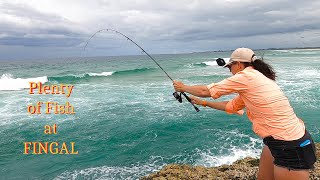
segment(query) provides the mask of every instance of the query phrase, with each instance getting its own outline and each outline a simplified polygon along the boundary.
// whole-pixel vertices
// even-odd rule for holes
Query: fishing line
[[[169,75],[160,65],[150,54],[146,52],[143,48],[130,38],[124,34],[116,30],[110,29],[101,29],[94,33],[87,41],[83,49],[84,52],[90,40],[97,34],[103,31],[113,32],[120,35],[124,37],[135,45],[142,50],[142,53],[144,53],[160,68],[173,83],[173,80]],[[179,96],[178,92],[174,92],[173,95],[176,99],[177,100],[181,103],[182,103],[182,99],[181,94],[185,96],[185,97],[192,105],[197,112],[201,111],[192,103],[190,98],[183,92],[181,92]]]

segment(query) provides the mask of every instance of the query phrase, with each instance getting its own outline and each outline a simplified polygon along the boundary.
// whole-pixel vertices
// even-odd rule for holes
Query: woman
[[[229,101],[221,102],[208,102],[195,97],[191,97],[192,103],[224,111],[230,114],[244,114],[242,109],[246,108],[246,112],[249,119],[253,125],[253,131],[258,135],[263,138],[264,145],[261,156],[259,166],[258,179],[291,179],[308,179],[309,175],[309,170],[313,169],[313,165],[316,160],[315,149],[314,143],[309,133],[305,130],[305,126],[302,120],[297,117],[284,94],[275,82],[276,75],[271,66],[256,57],[253,51],[247,48],[238,48],[231,54],[230,61],[223,67],[228,67],[233,75],[230,77],[220,82],[211,84],[207,86],[188,86],[178,81],[174,81],[174,87],[177,92],[186,92],[199,97],[211,97],[216,99],[222,96],[234,93],[238,94],[235,98]]]

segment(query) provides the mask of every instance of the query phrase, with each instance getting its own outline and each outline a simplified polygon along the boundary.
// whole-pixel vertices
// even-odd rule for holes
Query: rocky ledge
[[[220,180],[230,179],[245,180],[256,179],[257,175],[258,167],[259,163],[259,159],[255,159],[249,157],[244,159],[236,161],[231,165],[223,165],[218,167],[214,167],[208,168],[201,166],[193,166],[187,165],[169,164],[163,168],[158,172],[145,177],[142,177],[141,180],[164,180],[168,179],[173,180],[179,180],[183,179],[187,180],[200,179],[215,179]],[[317,151],[317,161],[315,165],[315,169],[310,173],[310,179],[320,179],[320,143],[316,143]]]

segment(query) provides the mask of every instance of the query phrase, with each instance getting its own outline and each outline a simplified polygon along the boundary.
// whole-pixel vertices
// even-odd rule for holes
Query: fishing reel
[[[199,112],[200,111],[194,104],[193,105],[191,101],[192,101],[184,92],[180,92],[180,95],[178,92],[174,92],[173,95],[178,102],[179,100],[179,103],[182,103],[182,95],[185,96],[185,97],[188,101],[189,102],[191,103],[196,111]]]
[[[182,99],[181,95],[182,93],[179,94],[178,92],[174,92],[173,95],[177,101],[180,101],[178,102],[182,103]]]

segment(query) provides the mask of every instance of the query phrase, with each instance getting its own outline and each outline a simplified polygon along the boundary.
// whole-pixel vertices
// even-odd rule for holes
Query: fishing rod
[[[169,79],[173,82],[173,80],[169,75],[160,65],[151,55],[146,52],[143,48],[130,38],[124,34],[116,30],[110,29],[101,29],[94,33],[88,40],[85,45],[83,50],[85,51],[86,48],[90,40],[97,34],[103,31],[113,32],[117,34],[119,34],[124,37],[135,45],[142,50],[142,52],[146,54],[160,69],[164,72]],[[181,93],[179,95],[178,92],[174,92],[173,95],[176,99],[177,100],[181,103],[182,103],[182,99],[181,94],[187,99],[197,112],[201,111],[193,104],[191,99],[183,92],[179,92]]]

